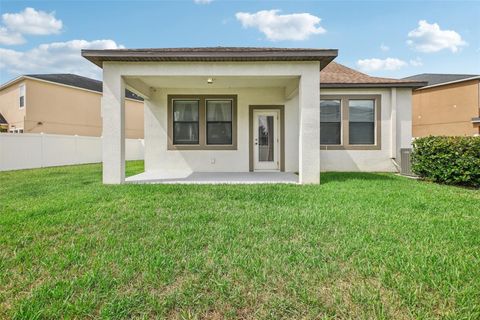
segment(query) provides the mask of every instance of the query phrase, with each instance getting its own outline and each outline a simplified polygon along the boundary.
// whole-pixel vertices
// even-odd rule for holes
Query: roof
[[[442,84],[446,84],[452,82],[463,81],[468,80],[472,78],[479,77],[479,75],[465,74],[441,74],[423,73],[425,74],[420,74],[404,78],[402,79],[407,80],[423,81],[427,82],[427,86],[437,85]]]
[[[332,62],[321,71],[321,88],[339,88],[362,87],[376,88],[381,87],[406,87],[415,88],[425,86],[425,82],[414,80],[395,79],[389,78],[373,77],[335,62]]]
[[[254,47],[198,47],[196,48],[161,48],[139,49],[88,50],[82,50],[82,56],[97,65],[102,67],[104,61],[201,61],[205,62],[214,61],[321,61],[321,69],[332,61],[338,54],[338,50],[334,49],[315,49],[293,48],[276,48]]]
[[[0,114],[0,125],[4,125],[8,124],[8,123],[1,113]]]
[[[103,90],[102,81],[97,80],[86,77],[81,76],[74,74],[28,74],[30,75],[25,75],[26,77],[38,79],[47,81],[66,85],[85,89],[102,93]],[[143,100],[142,98],[127,89],[125,97],[128,98],[138,100]]]
[[[69,86],[88,90],[97,92],[102,94],[103,88],[102,81],[86,77],[81,76],[74,74],[28,74],[16,78],[0,86],[0,90],[26,78],[35,80],[35,79]],[[142,101],[144,100],[141,97],[132,92],[127,89],[125,96],[127,98]]]

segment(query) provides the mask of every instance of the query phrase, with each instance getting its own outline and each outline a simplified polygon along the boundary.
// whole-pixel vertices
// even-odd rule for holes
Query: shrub
[[[416,139],[413,143],[412,164],[412,169],[414,173],[423,178],[440,183],[462,185],[467,186],[480,187],[480,137],[444,137],[431,136]]]

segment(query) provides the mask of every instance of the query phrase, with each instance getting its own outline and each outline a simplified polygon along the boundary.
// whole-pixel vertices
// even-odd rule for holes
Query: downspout
[[[399,170],[400,173],[400,167],[396,160],[397,144],[397,93],[397,89],[395,88],[391,88],[391,92],[390,96],[391,100],[391,141],[390,158],[392,161],[398,172]]]

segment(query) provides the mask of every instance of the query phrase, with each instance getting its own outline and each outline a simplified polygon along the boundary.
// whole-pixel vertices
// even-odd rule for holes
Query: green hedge
[[[412,169],[414,173],[423,178],[440,183],[462,185],[476,187],[480,187],[480,137],[442,137],[430,136],[421,138],[415,139],[413,144],[412,163]]]

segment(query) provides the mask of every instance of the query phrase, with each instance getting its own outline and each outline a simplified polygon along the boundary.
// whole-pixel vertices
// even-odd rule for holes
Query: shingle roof
[[[8,124],[8,123],[1,113],[0,114],[0,125],[4,125]]]
[[[425,85],[424,82],[413,80],[395,79],[389,78],[373,77],[335,62],[332,62],[321,71],[321,87],[325,88],[346,87],[420,87]]]
[[[277,48],[255,47],[199,47],[195,48],[158,48],[136,49],[91,50],[82,50],[82,56],[98,66],[102,67],[104,61],[321,61],[321,67],[325,66],[338,55],[338,49],[316,49],[294,48]]]
[[[66,85],[85,89],[98,92],[102,92],[103,88],[102,85],[102,81],[97,80],[86,77],[81,76],[74,74],[29,74],[25,76],[42,80],[58,83]],[[126,89],[126,98],[134,99],[139,100],[143,100],[142,98],[130,91]]]
[[[425,74],[420,74],[404,78],[402,79],[407,80],[424,81],[428,83],[428,86],[441,84],[450,82],[454,81],[463,80],[474,77],[478,77],[480,75],[464,74],[441,74],[423,73]]]

